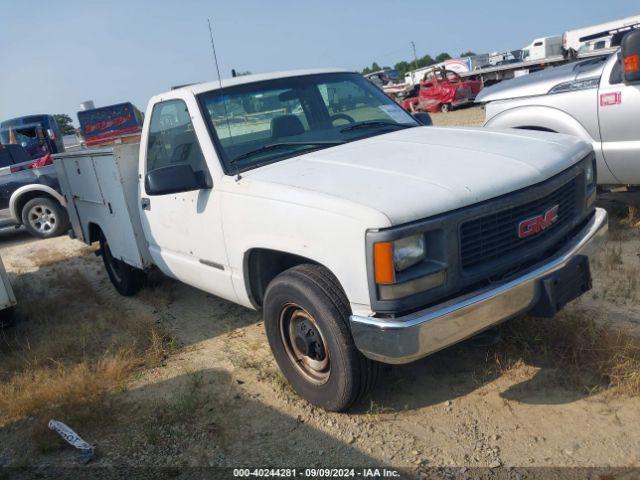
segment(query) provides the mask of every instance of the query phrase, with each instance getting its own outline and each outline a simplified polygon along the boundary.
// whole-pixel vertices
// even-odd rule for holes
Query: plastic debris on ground
[[[48,424],[48,428],[56,432],[68,443],[77,449],[81,451],[83,463],[87,463],[93,459],[95,454],[95,448],[84,440],[73,430],[61,421],[51,420]]]

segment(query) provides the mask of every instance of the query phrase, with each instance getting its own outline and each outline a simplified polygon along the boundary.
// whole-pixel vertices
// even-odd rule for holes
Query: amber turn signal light
[[[375,280],[377,284],[391,284],[395,283],[395,273],[393,257],[393,244],[389,242],[374,243],[374,264]]]
[[[624,69],[625,73],[636,73],[639,69],[639,54],[635,54],[624,57]]]

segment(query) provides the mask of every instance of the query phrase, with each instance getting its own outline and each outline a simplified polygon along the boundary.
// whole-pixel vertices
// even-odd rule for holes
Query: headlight
[[[441,258],[443,254],[442,244],[443,240],[442,229],[410,235],[393,241],[377,242],[373,244],[373,258],[374,276],[378,298],[382,300],[395,300],[438,287],[446,282],[446,267]]]
[[[593,165],[590,163],[586,166],[585,170],[585,174],[586,184],[590,186],[593,182],[594,178],[594,172]]]
[[[394,268],[396,272],[401,272],[415,265],[425,259],[426,255],[425,239],[424,234],[418,234],[400,239],[393,242],[393,258]]]
[[[374,261],[375,279],[377,284],[392,284],[396,283],[396,274],[405,270],[425,259],[426,253],[424,234],[416,234],[390,242],[380,242],[374,244]]]
[[[594,160],[589,161],[585,167],[585,183],[588,188],[594,186],[596,182],[596,171],[595,158]]]

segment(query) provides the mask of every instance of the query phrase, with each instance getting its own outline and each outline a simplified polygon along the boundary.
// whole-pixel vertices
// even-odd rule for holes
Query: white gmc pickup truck
[[[150,99],[140,144],[61,155],[55,160],[75,237],[88,243],[99,242],[107,273],[119,293],[132,296],[143,284],[145,269],[154,265],[170,277],[252,309],[262,309],[269,344],[284,375],[301,397],[328,410],[345,410],[375,384],[379,362],[398,364],[419,359],[526,311],[548,317],[591,287],[589,257],[602,241],[607,230],[607,212],[595,207],[596,175],[593,147],[573,137],[543,132],[425,127],[360,75],[332,69],[248,76],[179,88]]]

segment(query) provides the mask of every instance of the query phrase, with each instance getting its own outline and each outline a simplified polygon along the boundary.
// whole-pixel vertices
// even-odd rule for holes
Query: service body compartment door
[[[80,156],[70,159],[70,165],[67,166],[67,179],[76,199],[87,202],[99,204],[105,204],[96,173],[94,163],[94,159],[101,155],[91,156]]]
[[[138,145],[127,145],[107,149],[85,150],[56,156],[55,161],[61,188],[66,200],[70,219],[76,237],[88,244],[98,240],[92,233],[97,226],[108,240],[113,256],[137,268],[145,268],[151,264],[137,209],[137,177]]]

